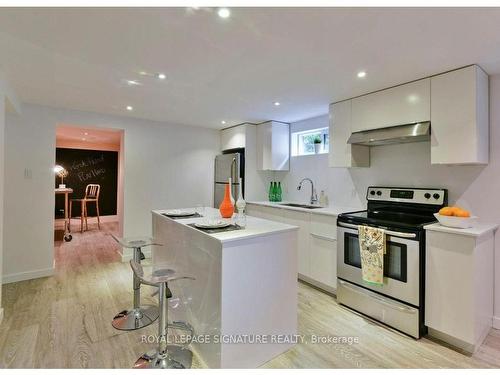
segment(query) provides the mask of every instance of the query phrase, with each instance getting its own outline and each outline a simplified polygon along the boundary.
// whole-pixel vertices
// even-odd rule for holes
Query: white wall
[[[284,183],[284,199],[306,201],[310,194],[309,185],[297,192],[296,187],[301,178],[310,176],[317,185],[318,195],[321,189],[328,194],[330,203],[341,207],[364,208],[366,201],[365,197],[367,186],[372,185],[427,187],[443,187],[449,190],[449,204],[457,204],[469,209],[483,221],[488,222],[500,223],[500,76],[490,77],[490,162],[488,166],[443,166],[430,164],[430,142],[375,147],[371,149],[371,167],[366,169],[328,168],[328,155],[293,157],[289,173],[276,175]],[[500,329],[500,231],[496,233],[496,274],[495,315],[499,318],[495,324]],[[310,129],[328,126],[328,115],[291,124],[291,131]]]
[[[0,281],[2,277],[2,271],[4,227],[3,228],[4,216],[4,196],[5,174],[4,163],[5,165],[5,120],[7,111],[14,113],[20,113],[21,109],[21,105],[15,93],[1,72],[0,73]],[[3,318],[3,310],[1,302],[1,289],[0,292],[0,323]]]
[[[58,109],[24,104],[22,116],[8,116],[6,124],[6,159],[5,222],[3,280],[7,282],[51,274],[53,269],[53,216],[54,198],[52,169],[55,161],[55,129],[58,124],[67,124],[89,127],[124,129],[124,236],[147,235],[151,233],[151,210],[160,208],[194,206],[199,203],[211,205],[213,197],[213,176],[214,158],[219,152],[220,140],[218,131],[214,130],[84,112]],[[27,179],[24,170],[29,169]]]
[[[4,158],[5,150],[4,146],[5,120],[5,94],[0,91],[0,280],[2,276],[3,241],[3,219],[4,207],[3,203],[4,189]],[[2,294],[0,289],[0,323],[3,318],[2,298]]]

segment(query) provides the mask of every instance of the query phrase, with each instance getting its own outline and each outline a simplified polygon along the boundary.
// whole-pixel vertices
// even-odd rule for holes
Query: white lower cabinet
[[[265,219],[271,220],[274,221],[280,221],[280,219],[284,212],[283,209],[266,207],[261,207],[262,211],[261,211]]]
[[[331,216],[291,210],[282,208],[263,206],[252,204],[247,204],[247,214],[253,216],[284,223],[299,227],[298,234],[298,277],[303,280],[327,291],[335,293],[336,289],[337,262],[336,221],[336,216]]]
[[[337,262],[336,257],[337,251],[336,246],[337,244],[335,240],[316,235],[313,233],[310,234],[310,277],[315,280],[336,291]]]
[[[312,279],[322,284],[321,287],[330,291],[336,291],[337,263],[337,252],[336,229],[336,223],[337,217],[324,215],[311,214],[310,237],[310,244],[309,251],[310,255],[311,271],[309,275]]]
[[[287,224],[297,226],[299,227],[298,234],[298,274],[308,276],[311,274],[311,267],[309,247],[310,216],[310,214],[296,211],[283,209],[279,211],[284,215],[274,220],[282,222]]]
[[[494,238],[497,225],[480,224],[470,229],[444,228],[436,224],[426,226],[426,258],[425,323],[428,327],[430,335],[468,352],[473,353],[478,349],[489,332],[492,326],[494,304]]]

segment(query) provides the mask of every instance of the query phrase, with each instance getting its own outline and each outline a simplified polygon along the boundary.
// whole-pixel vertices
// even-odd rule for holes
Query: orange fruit
[[[462,209],[459,208],[459,209],[455,211],[455,216],[460,217],[470,217],[470,212],[466,210]]]
[[[444,207],[439,210],[439,214],[445,216],[453,216],[454,214],[454,212],[453,207]]]

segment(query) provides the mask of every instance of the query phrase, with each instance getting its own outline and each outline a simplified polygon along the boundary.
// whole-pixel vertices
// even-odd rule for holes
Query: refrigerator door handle
[[[236,158],[235,156],[232,160],[231,165],[231,170],[230,172],[231,180],[233,184],[236,183],[235,178],[234,180],[235,172],[234,174],[234,169],[236,165]]]
[[[231,178],[232,186],[230,186],[231,194],[231,196],[235,197],[235,194],[233,190],[233,185],[237,183],[239,183],[239,181],[235,181],[236,171],[237,160],[235,156],[232,160],[231,167],[231,172],[230,174]]]

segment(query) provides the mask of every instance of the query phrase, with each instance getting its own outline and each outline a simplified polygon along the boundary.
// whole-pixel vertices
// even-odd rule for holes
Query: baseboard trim
[[[493,317],[493,328],[498,329],[500,329],[500,317],[494,316]]]
[[[39,270],[22,272],[14,274],[3,275],[2,279],[2,283],[5,284],[27,280],[45,277],[52,276],[54,273],[54,268],[50,268],[44,269]]]
[[[122,262],[128,262],[133,258],[132,249],[127,249],[131,251],[121,255],[121,258]],[[147,259],[151,258],[151,250],[149,249],[143,249],[142,251],[146,258]]]

